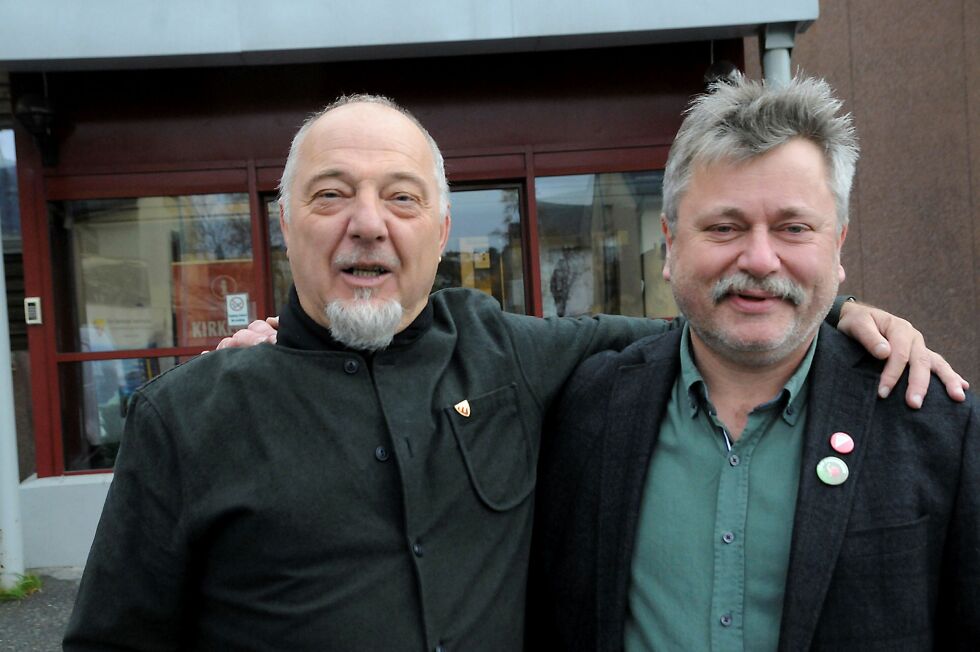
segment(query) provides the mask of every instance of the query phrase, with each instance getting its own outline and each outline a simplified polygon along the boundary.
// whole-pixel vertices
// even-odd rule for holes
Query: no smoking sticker
[[[249,326],[248,293],[233,293],[226,295],[226,312],[228,325],[233,328]]]

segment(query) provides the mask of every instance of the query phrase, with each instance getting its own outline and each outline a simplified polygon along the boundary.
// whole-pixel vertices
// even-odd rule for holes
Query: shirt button
[[[724,627],[728,627],[732,625],[733,619],[730,614],[725,614],[720,617],[720,624]]]
[[[729,462],[732,467],[737,467],[740,463],[740,459],[738,455],[736,454],[732,454],[729,458]]]
[[[734,533],[730,532],[725,532],[722,536],[722,541],[727,544],[733,543],[735,537]]]
[[[786,408],[786,414],[790,416],[794,413],[794,410],[792,406],[790,406]]]
[[[412,550],[416,557],[422,557],[424,553],[423,546],[419,542],[415,542],[412,546]]]
[[[378,446],[375,450],[375,456],[377,460],[381,462],[385,462],[389,458],[389,454],[387,450],[384,446]]]
[[[349,359],[344,362],[344,371],[349,374],[356,374],[359,368],[359,364],[357,360]]]

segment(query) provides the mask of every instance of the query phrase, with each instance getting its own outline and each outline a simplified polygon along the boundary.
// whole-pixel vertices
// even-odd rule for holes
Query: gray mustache
[[[349,252],[335,256],[333,262],[336,267],[351,267],[360,264],[366,263],[378,264],[390,270],[398,269],[401,264],[400,260],[396,255],[377,250],[373,247],[360,247]]]
[[[796,305],[800,305],[805,300],[806,295],[802,287],[790,280],[782,277],[772,277],[756,278],[744,272],[738,272],[732,275],[717,281],[712,291],[712,299],[716,304],[729,294],[744,292],[750,290],[757,290],[789,301]]]

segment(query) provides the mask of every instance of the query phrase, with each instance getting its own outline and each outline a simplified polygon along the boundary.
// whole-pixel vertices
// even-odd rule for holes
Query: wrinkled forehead
[[[388,152],[409,158],[428,168],[433,168],[434,162],[430,146],[422,131],[407,117],[395,109],[378,104],[358,102],[336,108],[323,115],[311,126],[310,131],[302,145],[300,153],[306,157],[315,156],[318,151],[334,149],[381,153]]]

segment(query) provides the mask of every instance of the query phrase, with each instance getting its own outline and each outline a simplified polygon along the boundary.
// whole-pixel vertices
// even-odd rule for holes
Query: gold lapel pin
[[[469,417],[471,413],[469,401],[465,399],[454,405],[454,409],[463,417]]]

